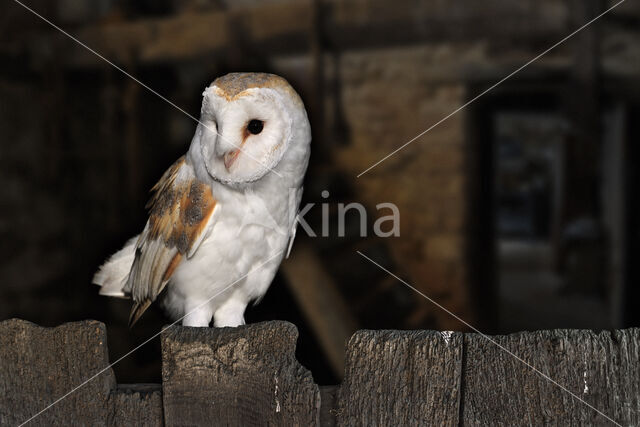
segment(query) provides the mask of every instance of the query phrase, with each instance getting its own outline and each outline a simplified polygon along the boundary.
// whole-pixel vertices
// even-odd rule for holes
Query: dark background
[[[316,203],[306,219],[320,235],[323,203],[329,203],[330,235],[310,238],[300,230],[293,252],[261,304],[246,311],[248,322],[288,319],[299,327],[298,357],[321,384],[337,383],[341,379],[343,341],[357,328],[468,330],[464,325],[356,254],[360,250],[486,334],[550,328],[612,329],[640,325],[637,254],[640,240],[640,209],[634,190],[638,185],[640,89],[640,9],[635,2],[626,2],[361,177],[360,173],[615,3],[589,0],[495,1],[267,1],[43,1],[25,3],[191,114],[198,116],[202,90],[216,77],[232,71],[267,71],[286,77],[304,98],[314,131],[313,152],[305,187],[305,202]],[[130,331],[126,326],[130,302],[99,297],[90,279],[103,260],[144,227],[147,192],[170,164],[187,150],[196,123],[17,4],[7,0],[0,14],[0,231],[0,321],[17,316],[47,327],[90,317],[107,323],[112,361],[170,322],[154,308]],[[114,367],[120,383],[159,381],[159,343],[156,339]],[[389,214],[375,205],[394,202],[401,212],[400,237],[379,238],[370,233],[376,217]],[[367,209],[368,236],[359,236],[358,213],[347,214],[347,237],[337,237],[338,203],[361,202]]]

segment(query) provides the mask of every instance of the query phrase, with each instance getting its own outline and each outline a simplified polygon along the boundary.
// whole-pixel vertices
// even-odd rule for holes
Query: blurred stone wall
[[[14,7],[0,21],[0,51],[3,67],[0,77],[0,240],[0,319],[16,316],[47,325],[90,317],[112,324],[121,324],[124,336],[128,302],[99,299],[89,280],[101,261],[144,224],[146,192],[172,160],[186,150],[195,124],[144,90],[136,93],[131,83],[113,70],[92,69],[55,75],[55,63],[35,64],[16,47],[16,39],[30,40],[34,34],[54,34],[52,30],[21,9]],[[314,153],[329,153],[319,168],[337,171],[353,190],[347,201],[362,201],[375,216],[377,203],[394,202],[401,211],[401,237],[383,240],[396,272],[430,297],[472,324],[477,316],[467,253],[469,242],[475,238],[473,197],[477,178],[474,161],[478,149],[469,138],[467,109],[453,116],[380,165],[356,179],[361,172],[461,106],[474,95],[468,89],[478,84],[488,87],[550,45],[513,46],[508,40],[494,45],[483,39],[466,42],[442,42],[345,52],[326,51],[326,140],[315,142]],[[151,67],[124,67],[189,111],[198,113],[201,89],[217,75],[230,70],[205,59],[199,62]],[[370,309],[370,317],[382,317],[381,312],[395,309],[404,319],[388,326],[462,329],[458,321],[395,281],[381,285],[394,290],[398,302],[384,298]],[[639,34],[630,24],[640,13],[631,7],[617,17],[623,24],[608,24],[602,43],[604,72],[637,81]],[[309,55],[265,58],[265,69],[284,74],[298,87],[310,108],[313,89],[310,76],[313,65]],[[562,70],[570,64],[570,42],[549,53],[522,76],[535,76],[537,71]],[[364,278],[375,267],[358,258],[350,248],[351,257],[327,264],[328,271],[357,273]],[[90,24],[95,17],[72,11],[58,16],[50,2],[40,9],[69,22]],[[318,201],[324,182],[318,170],[310,172],[306,198]],[[348,129],[346,141],[336,142],[332,130],[339,120]],[[99,16],[126,20],[102,1]],[[132,346],[126,338],[111,344],[119,356]],[[148,323],[148,329],[135,330],[136,339],[151,335],[156,326]],[[364,282],[355,297],[365,301],[370,290]],[[411,313],[403,313],[402,299],[412,298]],[[341,91],[331,93],[337,71]],[[43,57],[55,62],[56,55],[44,52]],[[156,313],[155,321],[160,325],[164,319]]]
[[[394,202],[401,211],[401,238],[388,239],[394,258],[411,283],[419,289],[465,319],[472,317],[466,286],[466,274],[464,258],[464,229],[466,208],[463,115],[456,115],[354,181],[358,194],[370,207],[383,202]],[[351,143],[338,151],[336,157],[341,167],[354,177],[450,113],[465,101],[465,85],[446,75],[445,69],[453,63],[483,54],[480,46],[441,45],[391,49],[373,52],[345,54],[341,65],[344,89],[343,102],[346,118],[352,133]],[[453,318],[424,301],[412,320],[415,325],[423,324],[430,313],[437,317],[437,328],[458,329],[462,326]]]

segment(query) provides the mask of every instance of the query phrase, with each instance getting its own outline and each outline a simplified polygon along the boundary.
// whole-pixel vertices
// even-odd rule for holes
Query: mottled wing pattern
[[[160,180],[153,188],[153,195],[147,206],[149,210],[149,219],[137,242],[135,257],[124,291],[130,293],[134,301],[129,321],[130,327],[134,324],[165,287],[175,270],[185,257],[190,258],[198,248],[211,224],[216,204],[209,186],[195,178],[183,156],[167,170]]]

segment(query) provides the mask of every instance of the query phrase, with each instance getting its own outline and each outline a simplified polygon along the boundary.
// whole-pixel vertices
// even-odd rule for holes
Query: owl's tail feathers
[[[128,324],[129,328],[133,327],[133,326],[140,318],[150,305],[152,301],[150,300],[145,300],[140,302],[136,302],[132,308],[130,315]]]
[[[99,295],[123,298],[130,298],[123,290],[127,281],[128,276],[135,257],[135,249],[138,236],[129,240],[122,249],[112,255],[98,270],[92,279],[92,283],[101,287]]]

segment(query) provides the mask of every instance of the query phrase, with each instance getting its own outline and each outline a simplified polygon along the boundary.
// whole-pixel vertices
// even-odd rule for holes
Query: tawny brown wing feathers
[[[216,204],[208,185],[187,174],[187,179],[181,171],[182,168],[189,168],[183,156],[166,172],[152,190],[154,193],[147,206],[149,210],[149,219],[137,243],[136,254],[125,289],[130,293],[135,303],[129,321],[130,326],[134,324],[161,292],[183,259],[192,255],[200,244],[211,221]]]

